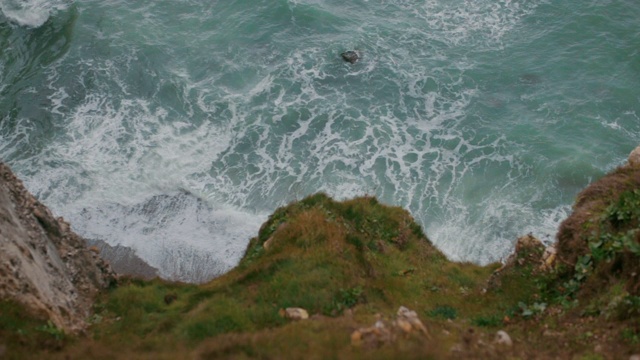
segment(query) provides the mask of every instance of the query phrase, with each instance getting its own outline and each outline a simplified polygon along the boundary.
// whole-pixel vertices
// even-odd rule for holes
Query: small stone
[[[630,360],[640,360],[640,354],[634,354],[630,356],[629,359]]]
[[[286,308],[285,311],[285,316],[287,319],[296,320],[305,320],[309,318],[308,312],[304,309],[300,308]]]
[[[354,346],[360,346],[362,342],[362,334],[360,330],[355,330],[351,335],[351,344]]]
[[[543,270],[548,270],[552,269],[555,263],[557,251],[554,245],[552,245],[545,248],[542,259],[542,263],[540,267]]]
[[[273,242],[273,236],[270,236],[263,244],[263,248],[266,250],[268,250],[272,244]]]
[[[628,158],[628,161],[631,166],[640,166],[640,146],[638,146],[631,152]]]
[[[499,345],[511,346],[514,344],[513,343],[510,337],[505,331],[501,330],[496,333],[496,336],[494,342]]]
[[[563,334],[561,332],[549,330],[545,330],[542,335],[546,337],[561,337]]]
[[[396,324],[404,333],[408,334],[412,332],[413,327],[411,323],[406,320],[402,318],[398,318],[400,319],[396,320]]]
[[[340,54],[344,61],[346,61],[353,64],[359,60],[359,56],[357,52],[355,51],[347,51]]]
[[[66,222],[63,217],[59,217],[57,220],[60,227],[60,229],[62,233],[67,233],[70,231],[70,227],[69,223]]]
[[[427,329],[418,317],[416,312],[405,307],[401,306],[397,312],[398,320],[397,318],[398,325],[403,331],[408,332],[402,326],[405,324],[401,324],[401,321],[407,322],[410,327],[409,331],[414,330],[419,331],[426,335],[428,334]]]
[[[417,317],[417,313],[401,305],[397,312],[397,315],[400,316],[408,318],[413,318]]]
[[[274,241],[274,238],[276,234],[287,226],[287,224],[288,223],[284,222],[280,224],[272,234],[263,244],[263,248],[266,250],[268,250],[272,245]]]

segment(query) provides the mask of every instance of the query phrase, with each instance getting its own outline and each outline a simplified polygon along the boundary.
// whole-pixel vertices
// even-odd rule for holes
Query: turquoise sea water
[[[198,282],[227,270],[237,263],[248,240],[275,208],[320,190],[339,198],[373,193],[386,203],[408,208],[435,244],[453,259],[485,263],[502,259],[511,250],[517,237],[530,232],[549,243],[579,189],[621,163],[640,140],[640,2],[633,0],[356,0],[352,1],[320,0],[134,1],[112,0],[0,0],[0,158],[10,164],[33,193],[86,237],[129,246],[167,277]],[[346,50],[358,50],[362,59],[354,64],[345,63],[338,54]]]

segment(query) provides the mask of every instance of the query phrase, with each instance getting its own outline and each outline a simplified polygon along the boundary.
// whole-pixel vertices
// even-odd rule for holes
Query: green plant
[[[640,296],[628,295],[623,297],[621,302],[617,304],[617,311],[619,315],[624,318],[631,317],[637,317],[640,313]]]
[[[476,326],[483,327],[497,327],[501,325],[502,325],[502,318],[498,315],[491,315],[489,316],[480,316],[472,319],[472,324]]]
[[[363,302],[363,288],[359,286],[349,289],[340,289],[334,299],[334,309],[339,312],[341,312],[347,309],[351,308],[360,302]]]
[[[521,313],[520,313],[523,317],[528,318],[541,314],[545,311],[547,307],[547,303],[542,303],[536,302],[531,305],[530,306],[522,302],[519,302],[518,305],[521,311]]]
[[[623,192],[615,203],[611,204],[603,213],[599,222],[599,232],[594,232],[588,240],[588,245],[593,257],[594,261],[610,261],[618,254],[624,251],[629,251],[635,255],[640,255],[640,245],[637,240],[638,227],[640,220],[640,188],[635,190]]]
[[[456,309],[450,306],[446,305],[442,306],[438,306],[432,310],[428,313],[429,316],[435,318],[452,319],[456,319],[457,315],[457,313]]]
[[[640,217],[640,189],[634,189],[636,190],[626,191],[621,194],[616,202],[607,208],[604,213],[604,220],[610,221],[613,225],[618,226],[631,222],[637,222]]]
[[[621,333],[621,335],[624,341],[631,344],[636,345],[640,344],[640,335],[635,329],[629,328],[625,328]]]
[[[58,328],[50,321],[49,320],[46,324],[36,327],[36,330],[47,334],[51,336],[57,340],[63,340],[65,336],[65,334],[63,330]]]

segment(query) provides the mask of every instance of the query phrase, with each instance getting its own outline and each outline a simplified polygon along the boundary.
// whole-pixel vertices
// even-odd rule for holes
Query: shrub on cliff
[[[629,164],[617,169],[589,186],[578,195],[572,215],[561,224],[558,235],[558,256],[559,264],[563,269],[560,277],[565,280],[563,287],[565,293],[580,293],[584,296],[594,295],[604,292],[612,286],[619,283],[623,284],[626,291],[630,296],[640,296],[640,166]]]

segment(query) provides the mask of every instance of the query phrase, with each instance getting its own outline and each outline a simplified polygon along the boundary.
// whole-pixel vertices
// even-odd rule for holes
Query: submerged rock
[[[353,64],[359,60],[359,54],[355,51],[348,51],[341,53],[341,57],[346,61]]]
[[[535,74],[527,73],[529,74],[524,74],[520,76],[519,81],[524,84],[528,85],[532,85],[540,83],[542,80],[540,76],[536,74]]]

